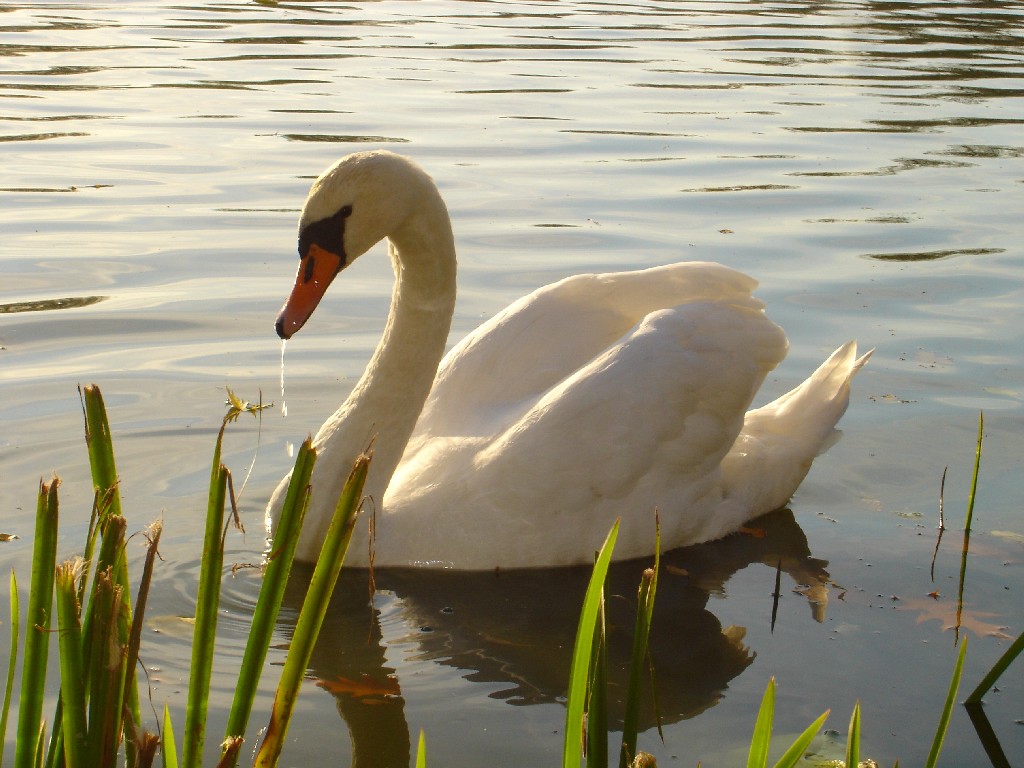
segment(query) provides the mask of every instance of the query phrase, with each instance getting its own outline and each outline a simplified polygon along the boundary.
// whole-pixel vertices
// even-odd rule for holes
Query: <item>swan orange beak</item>
[[[286,340],[303,327],[316,308],[330,284],[345,264],[341,256],[312,243],[301,259],[293,288],[278,316],[275,327],[279,337]]]

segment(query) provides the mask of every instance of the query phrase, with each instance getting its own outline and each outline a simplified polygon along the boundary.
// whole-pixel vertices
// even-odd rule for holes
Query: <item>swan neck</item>
[[[382,337],[363,375],[343,409],[363,425],[363,437],[373,437],[374,456],[367,482],[367,491],[379,504],[405,449],[429,393],[448,338],[456,295],[456,258],[449,220],[442,203],[442,216],[420,217],[389,237],[389,249],[396,276],[388,317]]]

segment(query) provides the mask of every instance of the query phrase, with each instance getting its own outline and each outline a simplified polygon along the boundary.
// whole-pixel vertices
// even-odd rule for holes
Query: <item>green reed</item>
[[[605,649],[603,645],[603,588],[619,527],[616,521],[598,554],[586,592],[575,643],[570,674],[562,768],[578,768],[585,756],[587,768],[608,766],[607,745],[608,740],[607,717],[603,710],[606,700]],[[657,764],[652,756],[636,749],[636,726],[641,699],[633,675],[646,657],[660,557],[657,546],[654,567],[644,571],[638,593],[638,614],[632,654],[631,677],[625,707],[624,728],[619,765],[631,768],[649,768]],[[765,691],[750,741],[747,768],[767,768],[771,744],[771,734],[775,708],[775,680],[771,678]],[[925,768],[934,768],[945,736],[962,673],[967,642],[961,644],[946,699]],[[795,768],[802,759],[807,748],[830,714],[826,711],[807,727],[788,747],[774,764],[774,768]],[[854,707],[848,730],[845,765],[857,766],[860,762],[861,714],[859,702]]]
[[[4,740],[15,673],[20,625],[26,624],[14,768],[114,768],[120,761],[129,768],[149,768],[162,747],[165,768],[201,766],[214,653],[228,499],[233,499],[231,475],[220,459],[226,427],[244,413],[258,414],[262,406],[250,406],[229,394],[229,408],[217,437],[212,464],[206,531],[193,637],[191,670],[180,762],[174,726],[166,706],[159,735],[142,728],[136,670],[147,596],[154,572],[162,524],[154,523],[146,533],[149,545],[133,608],[128,577],[126,534],[110,429],[99,388],[80,389],[94,489],[93,509],[82,557],[56,564],[59,479],[39,484],[31,585],[24,623],[14,573],[11,577],[12,644],[0,728]],[[237,685],[220,765],[233,766],[241,748],[262,668],[291,569],[297,535],[308,500],[309,479],[316,455],[308,439],[299,453],[280,524],[284,546],[270,555]],[[301,613],[322,619],[341,566],[361,497],[369,456],[362,456],[344,489],[322,562],[325,570],[310,588]],[[284,667],[289,676],[281,683],[264,748],[277,751],[261,764],[275,766],[281,743],[272,741],[269,731],[285,734],[291,711],[277,702],[295,700],[306,664],[321,623],[308,619],[301,632],[297,630]],[[43,716],[53,605],[56,609],[60,687],[48,737]]]

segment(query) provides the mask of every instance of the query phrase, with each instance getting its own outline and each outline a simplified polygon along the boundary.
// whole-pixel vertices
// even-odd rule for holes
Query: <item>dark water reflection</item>
[[[408,635],[398,639],[410,660],[427,661],[455,668],[467,680],[493,686],[489,696],[517,705],[564,702],[572,647],[589,570],[571,569],[462,574],[448,571],[387,570],[376,573],[376,589],[392,597]],[[825,620],[830,582],[825,563],[812,557],[805,536],[787,509],[752,521],[752,533],[735,535],[706,546],[676,550],[663,556],[650,651],[656,679],[659,713],[664,726],[696,716],[716,704],[733,679],[751,664],[757,654],[744,644],[745,626],[724,627],[707,604],[712,595],[721,594],[732,575],[756,562],[783,570],[809,602],[809,610],[818,622]],[[409,765],[409,731],[402,694],[403,672],[389,662],[377,611],[367,602],[367,573],[345,570],[339,582],[309,669],[322,688],[334,693],[339,711],[352,736],[354,764],[397,767]],[[606,586],[611,727],[620,729],[640,574],[649,563],[629,562],[612,565]],[[754,612],[760,622],[770,622],[774,571],[765,569],[763,602]],[[301,579],[285,599],[296,616],[307,583]],[[656,717],[650,698],[640,715],[640,730],[656,727]]]

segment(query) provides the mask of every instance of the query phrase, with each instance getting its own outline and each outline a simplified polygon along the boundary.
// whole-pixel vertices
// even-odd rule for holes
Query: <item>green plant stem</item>
[[[583,717],[587,693],[587,677],[597,617],[603,588],[619,528],[620,520],[616,520],[598,554],[585,595],[575,640],[571,666],[566,709],[563,750],[563,768],[578,768],[581,760]]]
[[[771,677],[766,687],[755,724],[748,755],[747,768],[765,768],[767,764],[775,703],[775,679]]]
[[[993,666],[983,679],[967,698],[964,704],[980,704],[983,697],[1016,658],[1024,649],[1024,633],[1021,633]]]
[[[85,435],[94,487],[100,501],[101,519],[105,516],[104,512],[114,515],[122,515],[120,495],[118,489],[116,466],[113,450],[111,433],[101,392],[96,385],[88,385],[80,389],[85,417]]]
[[[165,703],[163,712],[162,727],[162,746],[163,768],[179,768],[178,756],[172,719],[170,715],[169,709]]]
[[[275,537],[275,543],[279,548],[269,559],[254,613],[225,732],[225,740],[233,736],[244,736],[264,664],[284,595],[309,497],[309,484],[316,457],[311,438],[307,438],[298,452]],[[237,762],[237,753],[231,765]]]
[[[640,701],[644,664],[648,657],[649,639],[660,567],[660,525],[656,525],[655,563],[653,568],[644,569],[638,591],[638,602],[625,711],[624,715],[622,743],[619,764],[620,768],[628,768],[636,753],[637,735],[639,719]]]
[[[3,705],[0,711],[0,743],[6,742],[6,732],[16,670],[18,651],[18,638],[20,631],[20,602],[15,572],[12,568],[10,579],[10,630],[11,644]],[[0,749],[0,767],[2,767],[4,750]]]
[[[933,768],[937,763],[942,744],[944,740],[962,673],[967,646],[967,638],[965,637],[962,643],[958,654],[946,699],[940,718],[929,754],[925,764],[925,768]]]
[[[210,679],[211,678],[223,560],[222,534],[227,488],[228,469],[220,462],[222,428],[216,446],[211,477],[201,570],[196,606],[190,674],[183,739],[182,764],[185,768],[200,768],[204,743]]]
[[[129,637],[125,665],[124,695],[121,709],[126,718],[125,731],[134,741],[139,720],[132,704],[133,692],[137,693],[136,670],[141,642],[141,634],[144,623],[146,606],[160,539],[163,530],[162,521],[158,521],[149,528],[148,538],[149,542],[142,575],[137,592],[135,609]]]
[[[588,676],[589,685],[586,713],[586,765],[590,768],[607,768],[608,762],[607,644],[605,606],[604,595],[602,590],[592,647],[590,672]]]
[[[958,634],[961,623],[968,554],[973,518],[973,513],[977,489],[981,458],[984,425],[983,412],[979,412],[979,421],[975,460],[970,493],[966,514],[959,577],[955,627]]]
[[[58,493],[59,480],[55,477],[49,485],[40,482],[38,498],[32,568],[24,645],[25,651],[23,666],[14,768],[34,768],[42,721],[41,716],[45,687],[52,604],[54,590],[58,513]]]
[[[976,453],[965,523],[965,530],[969,533],[972,527],[973,513],[977,490],[980,465],[982,454],[982,447],[984,428],[984,421],[983,412],[979,412],[978,433],[976,447]]]
[[[87,745],[86,697],[85,684],[85,664],[82,654],[82,642],[79,604],[77,598],[77,582],[74,562],[65,562],[58,567],[56,573],[56,604],[59,632],[59,651],[63,708],[63,721],[64,757],[66,768],[85,768],[94,764],[86,761],[90,751]]]
[[[856,768],[860,763],[859,758],[860,744],[861,722],[860,704],[858,700],[854,706],[850,721],[847,739],[845,764]]]
[[[776,763],[774,768],[794,768],[803,758],[807,748],[831,713],[827,710],[807,727],[803,733],[799,736]]]
[[[133,610],[125,544],[127,523],[123,516],[112,436],[101,391],[95,384],[79,389],[85,418],[85,434],[94,489],[94,503],[84,554],[85,568],[80,579],[79,592],[81,603],[86,592],[97,533],[101,538],[93,579],[108,568],[120,604],[111,609],[116,619],[116,632],[112,636],[121,650],[127,647],[133,623]],[[104,696],[109,694],[120,697],[113,689],[124,690],[129,724],[141,720],[137,686],[125,687],[124,660],[122,656],[116,675],[111,676],[108,667],[101,666],[107,679],[103,686]],[[88,662],[94,655],[93,612],[94,608],[93,589],[83,617],[83,656],[87,664],[87,674],[91,675],[97,666]],[[98,732],[109,733],[104,739],[107,750],[113,749],[120,740],[122,711],[112,706],[109,712],[104,710],[104,717],[111,718],[106,727],[92,733],[94,738]],[[126,745],[126,759],[130,766],[135,760],[135,742],[130,739]],[[88,690],[99,683],[87,680]]]
[[[297,696],[347,550],[358,511],[370,459],[368,455],[361,455],[356,461],[339,499],[298,618],[277,690],[269,723],[255,762],[259,768],[271,768],[276,765],[282,750]]]
[[[88,672],[82,671],[87,684],[86,693],[89,706],[89,726],[87,747],[91,765],[100,768],[114,768],[120,741],[122,718],[122,702],[125,666],[125,644],[119,636],[119,626],[122,589],[113,581],[112,568],[96,573],[91,604],[95,605],[91,657],[84,658]],[[65,708],[71,706],[65,696]]]
[[[415,764],[416,768],[426,768],[426,756],[425,735],[423,730],[421,727],[419,735],[416,759]]]
[[[219,430],[212,459],[205,533],[195,617],[189,687],[187,698],[181,763],[184,768],[201,768],[204,738],[215,641],[218,608],[223,565],[223,538],[222,533],[230,472],[221,460],[223,440],[228,421],[226,416]]]

